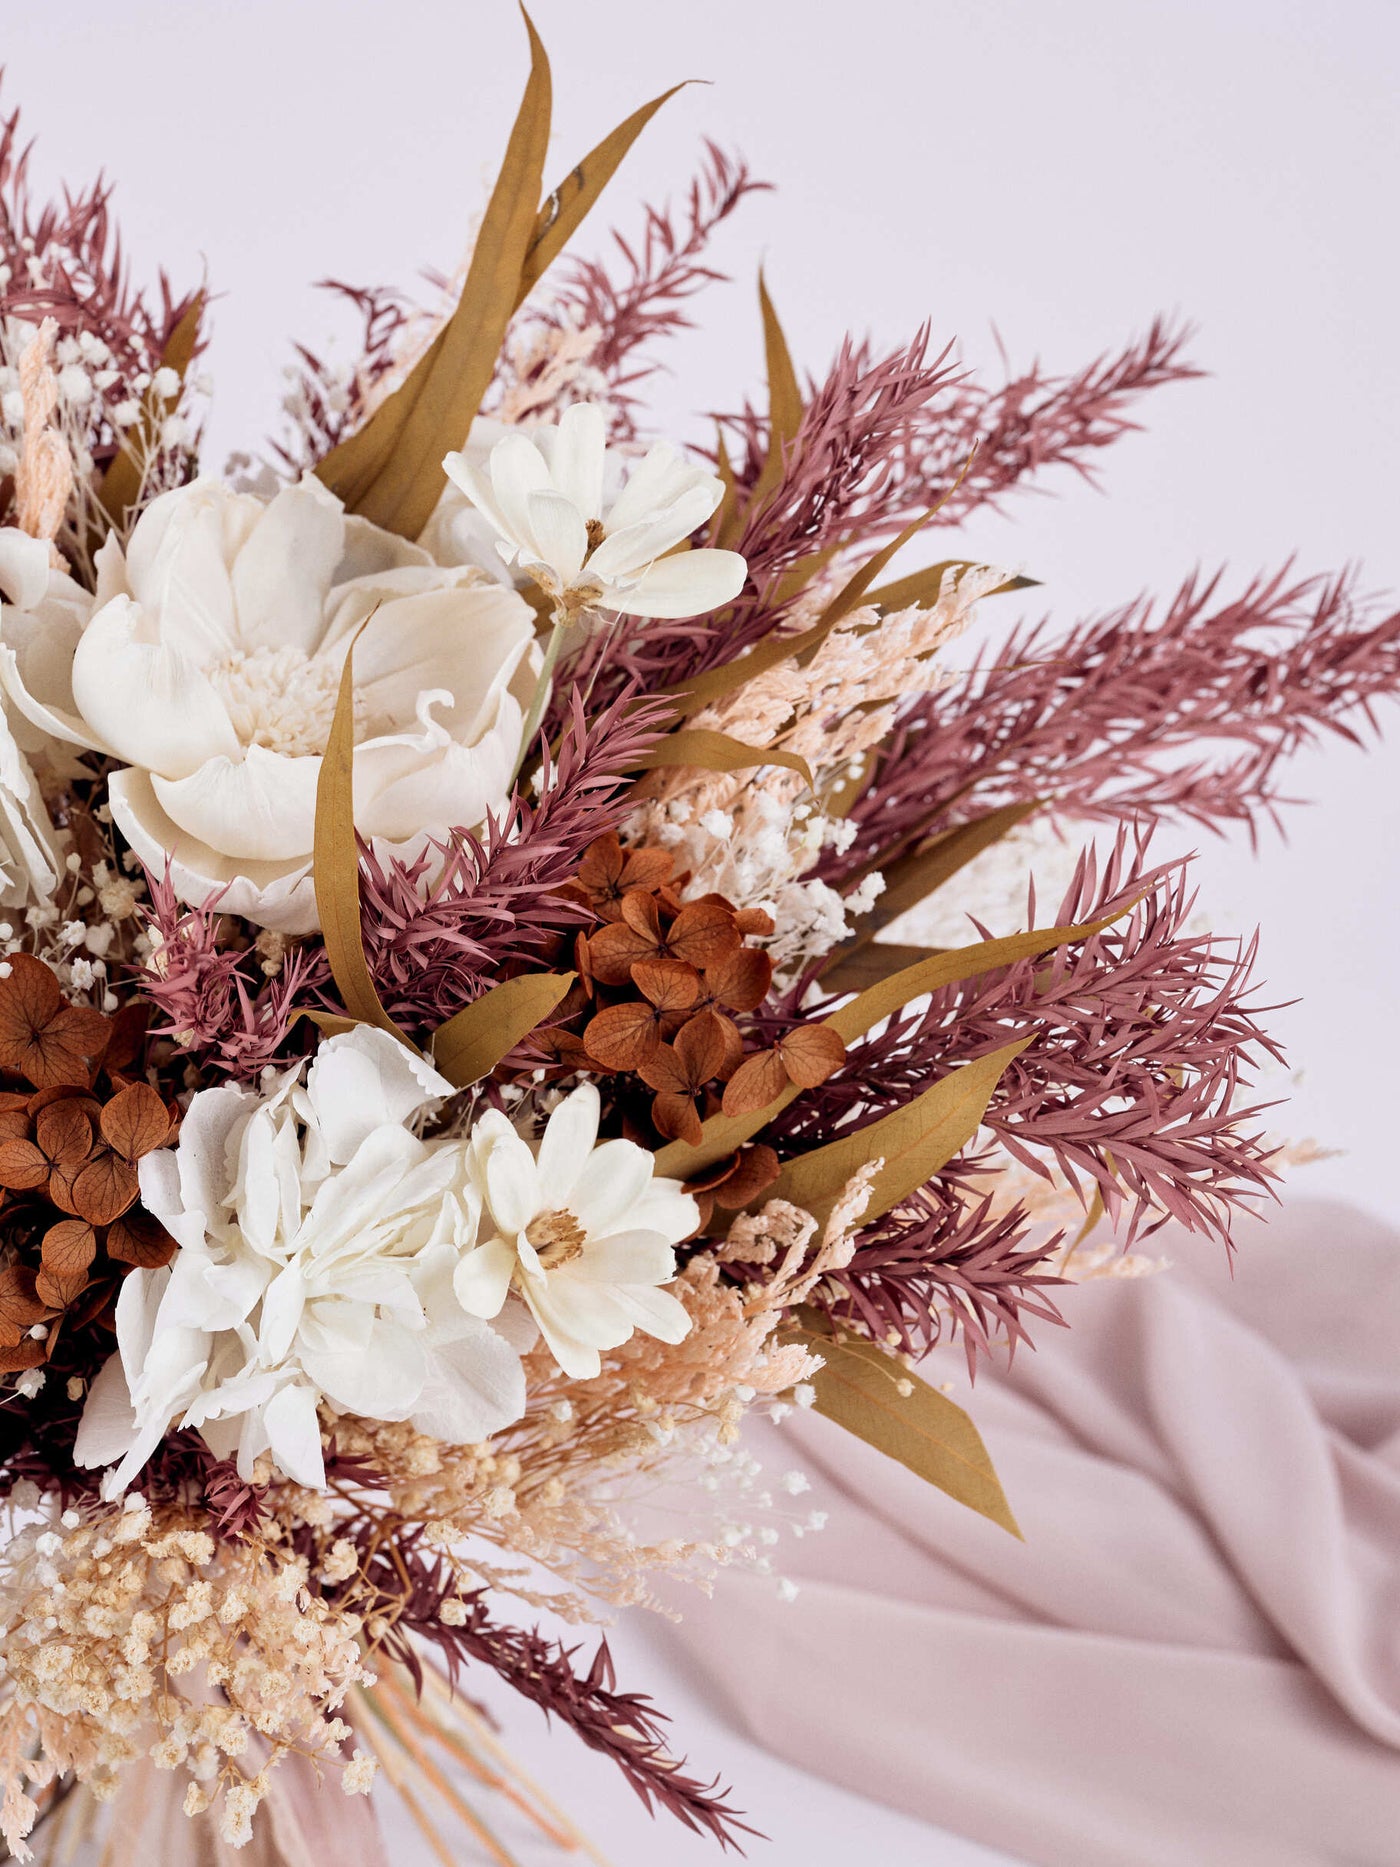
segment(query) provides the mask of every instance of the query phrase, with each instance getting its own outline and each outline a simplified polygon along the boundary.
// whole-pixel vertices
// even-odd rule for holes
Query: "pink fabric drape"
[[[785,1608],[761,1580],[734,1574],[670,1635],[686,1668],[751,1736],[812,1771],[1045,1867],[1395,1867],[1400,1860],[1400,1237],[1344,1208],[1295,1200],[1269,1224],[1242,1228],[1235,1280],[1210,1243],[1168,1234],[1159,1243],[1176,1267],[1147,1281],[1096,1283],[1065,1293],[1071,1324],[1004,1373],[980,1375],[970,1401],[1027,1538],[1018,1544],[814,1416],[766,1431],[758,1453],[774,1471],[803,1467],[830,1527],[782,1551],[802,1593]]]

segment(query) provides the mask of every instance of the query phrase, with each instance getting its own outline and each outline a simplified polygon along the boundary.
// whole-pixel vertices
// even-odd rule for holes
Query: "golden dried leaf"
[[[443,455],[463,445],[495,368],[505,331],[517,304],[530,250],[535,243],[551,114],[551,82],[548,58],[531,19],[522,9],[532,54],[529,79],[475,245],[461,297],[451,317],[399,388],[377,407],[366,424],[319,463],[316,473],[354,512],[403,536],[416,539],[430,517],[443,487]]]
[[[346,655],[333,721],[317,783],[313,868],[315,895],[327,958],[340,995],[353,1019],[387,1031],[412,1048],[382,1006],[365,956],[361,927],[358,846],[354,822],[353,784],[354,714],[353,641]]]
[[[890,614],[914,606],[930,608],[938,599],[944,574],[950,570],[963,571],[986,568],[971,560],[946,560],[871,591],[866,601]],[[1009,578],[986,593],[992,595],[1039,586],[1039,580],[1017,575]]]
[[[836,1341],[825,1318],[806,1308],[796,1315],[795,1337],[825,1362],[813,1378],[816,1411],[1019,1539],[1021,1534],[979,1432],[966,1412],[872,1343],[852,1336]]]
[[[755,512],[777,490],[783,478],[785,464],[784,453],[800,427],[803,415],[803,401],[785,337],[760,269],[759,294],[764,336],[769,402],[769,441],[767,454],[750,496],[749,508]]]
[[[750,745],[720,731],[702,728],[688,728],[674,731],[638,757],[629,769],[640,771],[669,767],[691,768],[723,773],[776,765],[794,771],[812,788],[813,776],[806,760],[781,748]]]
[[[878,1157],[882,1163],[875,1176],[865,1220],[878,1219],[925,1184],[974,1137],[1001,1075],[1032,1039],[1023,1039],[961,1066],[911,1102],[863,1128],[786,1163],[771,1196],[786,1199],[824,1222],[857,1170]]]
[[[539,211],[522,268],[516,299],[517,309],[581,223],[643,129],[660,108],[690,81],[682,81],[640,107],[596,146],[570,172],[566,180],[546,198]]]
[[[529,973],[504,982],[452,1015],[433,1035],[432,1054],[435,1066],[455,1086],[462,1089],[488,1075],[505,1056],[552,1014],[567,994],[577,974]]]
[[[869,940],[844,952],[821,976],[822,990],[835,995],[860,992],[924,960],[937,957],[944,949]]]

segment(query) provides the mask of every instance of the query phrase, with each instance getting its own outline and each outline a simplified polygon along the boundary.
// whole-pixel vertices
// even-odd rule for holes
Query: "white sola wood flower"
[[[739,553],[711,548],[675,550],[714,513],[724,495],[721,481],[662,442],[631,469],[614,498],[608,491],[621,477],[622,455],[607,448],[603,415],[593,404],[575,404],[557,424],[509,432],[492,447],[483,470],[466,450],[446,456],[443,465],[450,479],[499,534],[498,548],[505,561],[527,572],[554,601],[561,620],[596,607],[649,618],[682,618],[702,614],[734,599],[743,585],[747,565]]]
[[[474,1126],[470,1142],[473,1176],[482,1194],[481,1243],[457,1263],[454,1286],[464,1308],[485,1319],[499,1314],[513,1288],[524,1298],[560,1368],[573,1378],[592,1378],[600,1371],[600,1350],[620,1345],[636,1330],[669,1342],[682,1340],[691,1324],[683,1304],[661,1287],[676,1276],[674,1246],[693,1232],[700,1216],[695,1202],[675,1180],[654,1177],[654,1155],[623,1138],[597,1143],[600,1106],[597,1089],[584,1084],[561,1102],[551,1115],[537,1150],[526,1143],[503,1115],[491,1110]]]
[[[355,640],[355,817],[360,832],[399,848],[421,845],[421,834],[477,825],[505,804],[540,663],[531,610],[521,597],[468,567],[439,568],[425,550],[352,517],[312,478],[263,500],[205,479],[158,497],[138,520],[124,554],[113,538],[98,553],[98,585],[91,617],[67,636],[33,640],[0,623],[0,673],[13,705],[52,737],[116,758],[109,802],[122,833],[149,867],[169,871],[179,896],[198,903],[222,889],[221,907],[287,933],[308,933],[317,923],[311,868],[317,783],[348,647]]]
[[[83,1466],[119,1463],[104,1483],[109,1496],[124,1490],[173,1426],[196,1427],[218,1457],[235,1457],[245,1479],[264,1452],[293,1480],[314,1487],[324,1482],[318,1411],[323,1400],[338,1410],[376,1419],[409,1420],[422,1431],[451,1443],[479,1442],[520,1416],[526,1395],[517,1344],[534,1339],[534,1328],[517,1308],[494,1328],[463,1309],[453,1294],[453,1271],[476,1237],[481,1200],[467,1172],[469,1148],[460,1141],[423,1142],[411,1130],[413,1120],[452,1092],[451,1086],[388,1034],[363,1027],[323,1043],[310,1067],[288,1071],[264,1098],[230,1085],[194,1097],[176,1148],[149,1155],[141,1163],[141,1197],[181,1245],[169,1268],[132,1271],[123,1284],[116,1315],[118,1348],[91,1390],[74,1453]]]

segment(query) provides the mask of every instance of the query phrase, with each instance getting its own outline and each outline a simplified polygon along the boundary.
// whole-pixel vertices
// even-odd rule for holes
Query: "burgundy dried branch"
[[[152,961],[138,978],[139,991],[157,1007],[166,1022],[152,1034],[172,1036],[192,1051],[202,1065],[241,1081],[250,1081],[285,1051],[299,1005],[310,1002],[329,974],[323,950],[317,943],[291,949],[277,977],[266,978],[258,950],[221,945],[230,924],[218,911],[219,892],[197,908],[179,904],[168,876],[146,871],[151,904],[146,922],[157,943]]]
[[[549,314],[599,333],[589,364],[607,383],[614,440],[631,440],[636,434],[637,386],[660,367],[641,354],[650,343],[692,326],[685,307],[701,288],[726,278],[703,259],[714,232],[747,196],[770,189],[772,184],[755,179],[742,157],[730,156],[707,138],[705,162],[691,184],[683,209],[645,207],[641,239],[631,242],[615,231],[612,238],[621,262],[620,277],[614,277],[605,261],[577,260],[564,267]]]
[[[0,123],[0,317],[36,323],[49,316],[57,322],[61,336],[96,338],[108,347],[110,378],[98,390],[86,413],[90,451],[99,473],[115,455],[123,429],[112,413],[121,403],[139,400],[175,328],[195,300],[192,292],[177,295],[163,269],[158,275],[154,293],[133,284],[129,265],[110,207],[112,188],[101,178],[76,193],[65,189],[60,200],[37,203],[30,187],[29,162],[32,146],[20,144],[20,112],[14,109]],[[197,437],[182,442],[182,452],[194,459]]]
[[[1038,363],[996,388],[983,387],[974,376],[962,376],[913,429],[892,470],[898,496],[889,501],[869,535],[891,534],[940,499],[971,457],[972,465],[935,519],[939,526],[959,524],[980,507],[998,509],[1006,492],[1030,486],[1050,468],[1064,465],[1094,485],[1096,454],[1142,426],[1127,413],[1138,398],[1154,389],[1200,377],[1204,373],[1185,359],[1191,328],[1158,318],[1144,335],[1071,376],[1046,376]]]
[[[585,1744],[613,1760],[649,1810],[664,1809],[686,1826],[740,1852],[738,1835],[755,1833],[728,1804],[717,1782],[707,1785],[686,1774],[684,1760],[672,1757],[666,1749],[665,1718],[645,1695],[617,1691],[612,1656],[603,1637],[586,1672],[575,1671],[576,1652],[538,1632],[493,1620],[484,1588],[458,1597],[455,1577],[441,1557],[425,1551],[414,1531],[398,1535],[389,1550],[379,1546],[371,1525],[364,1533],[367,1546],[361,1570],[362,1581],[380,1588],[392,1613],[382,1645],[419,1678],[423,1661],[414,1648],[413,1636],[432,1643],[441,1653],[453,1684],[464,1664],[485,1664],[546,1714],[570,1726]],[[466,1617],[461,1624],[446,1625],[441,1617],[442,1604],[450,1596],[460,1599]]]
[[[1248,1100],[1251,1075],[1265,1057],[1281,1060],[1280,1048],[1261,1027],[1253,993],[1254,944],[1185,931],[1196,898],[1187,885],[1188,858],[1143,872],[1142,849],[1122,838],[1101,871],[1092,850],[1085,853],[1055,923],[1095,920],[1145,893],[1138,907],[1098,935],[1046,957],[951,986],[848,1049],[848,1064],[837,1076],[792,1104],[764,1134],[783,1153],[802,1152],[907,1103],[954,1068],[1024,1036],[1035,1040],[1006,1070],[984,1123],[1013,1157],[1043,1176],[1050,1162],[1088,1200],[1097,1189],[1114,1224],[1127,1215],[1126,1240],[1170,1218],[1228,1241],[1231,1213],[1272,1192],[1271,1149],[1251,1124],[1263,1110]],[[797,1014],[785,1006],[773,1023]]]
[[[1375,703],[1400,691],[1400,611],[1371,620],[1348,577],[1291,581],[1286,571],[1254,582],[1233,602],[1217,603],[1220,578],[1188,580],[1159,616],[1145,600],[1056,639],[1048,623],[1026,627],[982,654],[967,673],[911,710],[885,749],[871,783],[850,814],[859,831],[848,855],[828,858],[819,873],[838,885],[911,849],[930,833],[1004,803],[1043,798],[1065,816],[1104,821],[1187,819],[1215,829],[1241,822],[1254,834],[1262,817],[1277,820],[1276,768],[1281,760],[1329,733],[1360,744],[1362,723],[1375,729]],[[1226,757],[1202,756],[1201,746],[1221,748]]]
[[[488,823],[480,835],[460,829],[432,842],[416,860],[382,858],[361,848],[362,930],[367,958],[385,1008],[411,1032],[426,1032],[523,964],[541,964],[562,937],[590,919],[588,912],[557,892],[593,840],[616,827],[631,807],[626,785],[630,766],[664,731],[667,710],[626,693],[590,717],[577,687],[568,694],[556,756],[542,738],[542,780],[537,804],[516,793],[499,823]],[[334,1007],[333,989],[327,983],[321,1002]]]
[[[1042,1267],[1061,1244],[1061,1234],[1027,1247],[1027,1214],[1021,1206],[997,1210],[991,1196],[970,1197],[959,1183],[977,1163],[959,1159],[932,1183],[859,1234],[850,1264],[827,1273],[808,1299],[837,1323],[916,1356],[926,1353],[946,1335],[961,1334],[970,1374],[999,1339],[1011,1349],[1030,1341],[1025,1316],[1060,1324],[1064,1320],[1046,1292],[1064,1281]]]
[[[316,288],[333,294],[354,309],[361,327],[354,349],[355,363],[347,370],[305,344],[294,345],[295,363],[282,407],[287,424],[285,438],[269,443],[275,460],[293,477],[310,470],[360,426],[369,410],[376,387],[402,364],[409,331],[430,315],[407,294],[393,287],[359,287],[336,280],[322,280]],[[429,283],[442,284],[432,274]]]

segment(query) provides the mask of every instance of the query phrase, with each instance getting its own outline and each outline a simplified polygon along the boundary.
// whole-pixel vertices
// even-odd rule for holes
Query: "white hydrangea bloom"
[[[491,1328],[454,1299],[453,1273],[476,1240],[482,1201],[470,1174],[471,1152],[460,1140],[423,1141],[412,1131],[415,1121],[453,1091],[449,1083],[387,1033],[361,1027],[323,1043],[311,1064],[285,1072],[264,1097],[231,1085],[201,1092],[192,1100],[177,1145],[141,1161],[141,1199],[180,1243],[171,1266],[129,1274],[117,1305],[118,1351],[92,1386],[75,1449],[79,1465],[116,1465],[103,1484],[108,1496],[122,1493],[173,1426],[196,1428],[219,1457],[235,1457],[245,1480],[264,1452],[294,1481],[314,1487],[324,1483],[319,1405],[379,1420],[411,1420],[419,1430],[451,1443],[477,1442],[521,1416],[526,1398],[518,1346],[535,1332],[518,1309]]]

